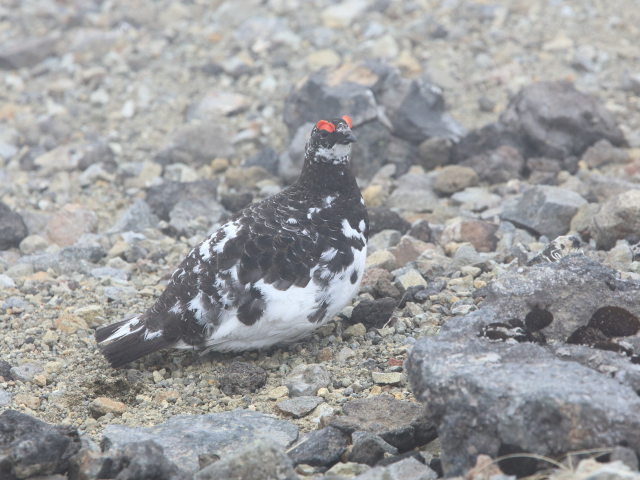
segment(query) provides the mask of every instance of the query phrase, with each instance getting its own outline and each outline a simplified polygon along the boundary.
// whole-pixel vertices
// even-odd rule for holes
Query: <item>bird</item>
[[[356,295],[364,273],[369,231],[369,222],[365,203],[351,168],[351,148],[356,139],[352,131],[352,119],[345,115],[339,118],[318,121],[313,127],[306,145],[301,173],[296,181],[276,194],[246,207],[231,217],[208,237],[192,249],[172,274],[164,291],[144,313],[96,329],[95,338],[99,350],[115,369],[154,352],[169,348],[227,352],[262,349],[279,344],[291,343],[306,336],[338,314]]]

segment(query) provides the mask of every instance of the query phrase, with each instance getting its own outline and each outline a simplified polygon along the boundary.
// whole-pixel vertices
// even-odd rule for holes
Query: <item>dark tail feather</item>
[[[143,319],[139,316],[126,320],[121,321],[110,325],[98,328],[95,333],[95,337],[101,352],[107,359],[113,368],[118,368],[153,352],[171,346],[163,336],[161,331],[151,331],[147,328]]]

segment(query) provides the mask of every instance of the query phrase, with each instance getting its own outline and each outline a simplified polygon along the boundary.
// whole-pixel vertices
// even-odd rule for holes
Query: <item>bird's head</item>
[[[309,161],[337,165],[344,165],[349,163],[351,150],[351,144],[357,140],[351,130],[352,123],[350,117],[345,115],[341,118],[332,119],[331,121],[321,120],[317,122],[312,131],[309,141],[307,142],[305,156]]]

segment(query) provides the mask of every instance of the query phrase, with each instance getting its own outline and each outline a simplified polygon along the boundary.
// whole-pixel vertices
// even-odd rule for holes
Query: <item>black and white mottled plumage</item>
[[[212,349],[218,351],[235,351],[260,348],[301,338],[336,315],[356,295],[364,270],[368,232],[368,218],[364,203],[350,167],[351,144],[355,139],[351,131],[349,117],[328,121],[323,120],[316,124],[307,143],[303,169],[297,181],[276,195],[246,207],[190,252],[173,274],[166,289],[151,308],[139,315],[98,329],[95,333],[99,348],[113,366],[118,367],[163,348]]]
[[[528,266],[540,263],[555,262],[566,256],[571,254],[582,253],[581,244],[580,240],[577,236],[571,235],[567,235],[565,236],[559,236],[549,243],[529,261],[527,263]]]

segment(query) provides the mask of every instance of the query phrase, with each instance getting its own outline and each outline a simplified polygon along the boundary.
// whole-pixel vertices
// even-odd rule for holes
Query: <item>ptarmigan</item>
[[[152,307],[142,314],[98,329],[95,334],[99,348],[113,367],[119,367],[152,352],[166,348],[235,351],[263,348],[280,343],[287,343],[303,337],[336,315],[356,295],[364,271],[368,234],[368,218],[366,208],[350,166],[351,144],[355,141],[349,116],[329,121],[321,120],[315,125],[306,146],[303,170],[296,182],[275,195],[245,208],[190,252],[172,275],[168,286]]]

